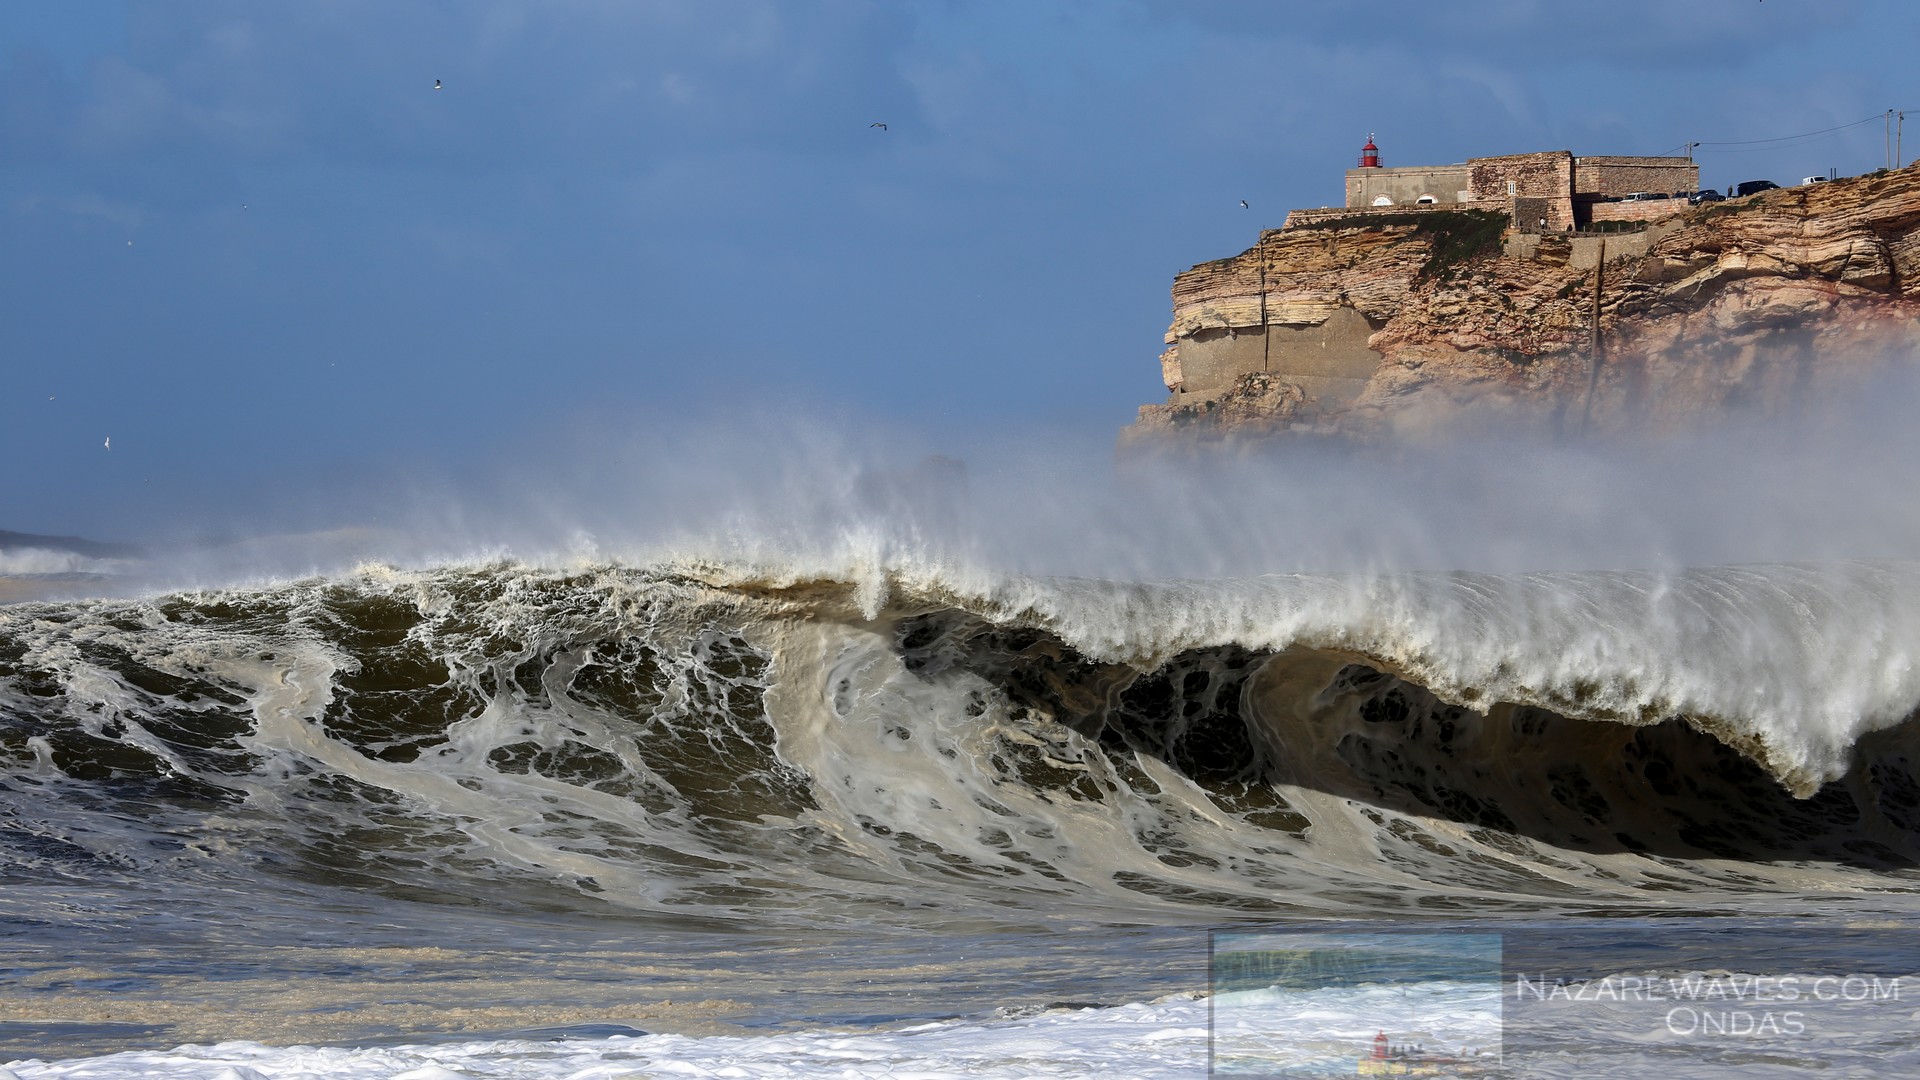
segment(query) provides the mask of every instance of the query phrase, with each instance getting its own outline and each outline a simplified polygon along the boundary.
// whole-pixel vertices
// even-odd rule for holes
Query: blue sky
[[[1329,205],[1369,131],[1392,166],[1510,152],[1661,153],[1698,140],[1706,184],[1878,168],[1887,156],[1879,120],[1799,143],[1715,146],[1824,130],[1919,103],[1920,5],[1839,0],[1489,0],[1448,4],[1143,0],[957,2],[596,0],[274,3],[251,0],[11,0],[0,15],[0,297],[0,528],[134,537],[255,506],[308,504],[391,475],[527,474],[542,451],[586,456],[635,428],[743,430],[742,417],[780,410],[914,432],[931,445],[1037,430],[1105,440],[1162,391],[1156,361],[1175,272],[1243,249],[1291,207]]]

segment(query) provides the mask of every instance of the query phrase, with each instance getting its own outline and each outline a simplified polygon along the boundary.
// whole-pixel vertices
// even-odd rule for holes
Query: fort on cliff
[[[1370,136],[1356,168],[1347,171],[1345,207],[1293,211],[1286,220],[1289,227],[1360,214],[1395,214],[1464,207],[1508,214],[1514,228],[1526,232],[1562,232],[1610,221],[1644,221],[1666,216],[1686,206],[1685,195],[1698,189],[1698,166],[1689,157],[1577,157],[1567,150],[1470,159],[1463,164],[1422,167],[1386,167],[1381,163],[1378,149]],[[1658,195],[1629,202],[1615,201],[1630,195]]]
[[[1177,276],[1161,371],[1170,396],[1164,404],[1144,406],[1130,438],[1179,428],[1189,433],[1300,430],[1367,436],[1443,428],[1466,412],[1531,430],[1660,426],[1713,408],[1780,406],[1806,385],[1811,369],[1843,355],[1911,356],[1920,324],[1920,166],[1698,206],[1679,196],[1698,188],[1698,165],[1676,157],[1579,157],[1567,151],[1510,155],[1436,167],[1386,168],[1370,139],[1357,167],[1346,172],[1345,206],[1295,211],[1238,256],[1198,265]]]

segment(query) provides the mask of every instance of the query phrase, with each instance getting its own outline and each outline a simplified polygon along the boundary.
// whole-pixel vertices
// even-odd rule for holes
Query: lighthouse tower
[[[1373,1041],[1372,1058],[1376,1060],[1386,1060],[1389,1055],[1389,1040],[1387,1035],[1384,1031],[1380,1031]]]
[[[1373,140],[1373,133],[1369,133],[1368,141],[1362,149],[1358,168],[1380,168],[1379,151]]]

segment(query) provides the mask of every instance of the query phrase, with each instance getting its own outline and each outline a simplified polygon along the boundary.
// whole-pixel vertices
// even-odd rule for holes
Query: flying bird
[[[888,129],[888,125],[881,122],[875,122],[870,124],[870,128],[878,128],[884,131]]]
[[[1239,201],[1240,207],[1244,209],[1249,209],[1249,203],[1243,199]]]
[[[110,437],[107,437],[104,444],[105,449],[109,451],[111,450],[111,441]]]
[[[443,89],[442,84],[440,79],[436,78],[434,81],[434,89],[439,90]]]

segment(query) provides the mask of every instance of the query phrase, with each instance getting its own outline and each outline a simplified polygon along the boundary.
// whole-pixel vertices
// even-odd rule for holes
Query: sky
[[[1291,208],[1330,205],[1370,133],[1388,165],[1436,164],[1501,153],[1660,154],[1697,142],[1705,185],[1865,171],[1887,164],[1886,110],[1916,109],[1908,161],[1920,154],[1920,4],[1842,0],[1465,0],[1449,3],[1217,0],[330,0],[10,0],[0,12],[0,507],[0,529],[124,538],[209,528],[262,507],[321,524],[344,491],[495,476],[535,485],[549,462],[668,471],[701,443],[676,431],[749,442],[768,417],[805,415],[830,428],[906,431],[933,449],[1042,431],[1107,445],[1139,405],[1164,399],[1158,367],[1173,275],[1194,263],[1239,253]]]

